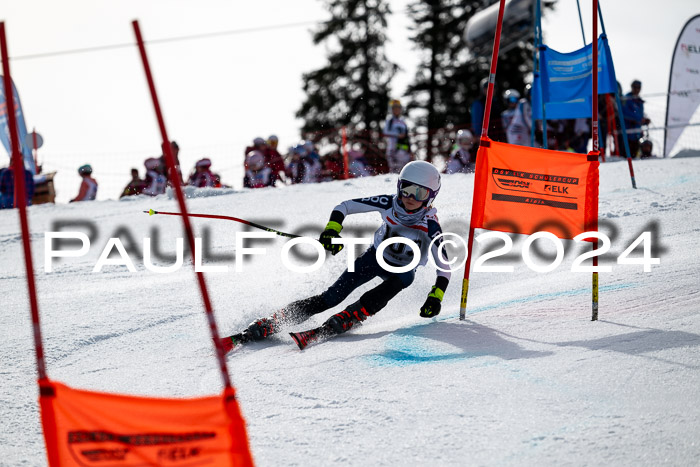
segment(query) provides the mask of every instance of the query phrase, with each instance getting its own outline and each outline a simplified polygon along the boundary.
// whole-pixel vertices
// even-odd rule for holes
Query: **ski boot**
[[[294,333],[289,334],[301,350],[312,343],[317,342],[345,332],[352,328],[355,323],[359,324],[372,315],[357,301],[351,305],[345,310],[332,316],[320,327],[306,331]]]
[[[283,317],[279,311],[268,318],[261,318],[256,320],[248,326],[248,328],[243,332],[249,335],[250,340],[259,341],[279,332],[281,326]]]
[[[370,316],[370,313],[361,305],[360,300],[348,306],[345,310],[334,315],[323,324],[326,325],[330,328],[337,334],[343,333],[351,329],[355,323],[360,324]]]
[[[249,331],[247,329],[242,332],[234,335],[222,338],[221,341],[223,347],[224,355],[228,354],[231,351],[236,347],[240,345],[244,344],[253,340]]]

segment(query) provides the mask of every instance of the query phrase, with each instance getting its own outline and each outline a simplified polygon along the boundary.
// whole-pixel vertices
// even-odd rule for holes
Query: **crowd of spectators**
[[[399,173],[405,164],[415,159],[410,137],[409,127],[402,115],[403,108],[399,100],[392,100],[386,122],[382,130],[383,150],[365,140],[350,142],[346,155],[337,148],[322,156],[312,140],[304,140],[287,148],[285,155],[279,152],[279,138],[272,134],[266,139],[257,136],[244,151],[244,188],[274,187],[283,184],[314,183],[345,178],[345,161],[347,160],[347,175],[355,178],[387,173]],[[534,146],[563,151],[587,153],[592,134],[590,119],[547,120],[546,132],[541,121],[535,122],[534,133],[530,98],[530,84],[522,97],[516,89],[508,89],[502,95],[495,91],[488,125],[490,139],[516,145],[531,146],[534,134]],[[224,187],[218,174],[212,171],[212,160],[204,156],[196,162],[188,177],[183,177],[179,157],[179,145],[173,140],[171,147],[176,167],[174,181],[167,169],[164,156],[147,158],[144,162],[145,177],[141,179],[138,168],[131,168],[131,178],[120,197],[139,195],[157,196],[165,193],[167,188],[175,183],[198,188]],[[650,158],[654,157],[652,141],[644,138],[645,126],[650,123],[644,112],[644,100],[640,97],[641,81],[633,80],[630,92],[622,97],[620,109],[613,105],[614,117],[605,116],[604,96],[600,96],[600,147],[603,152],[607,133],[611,131],[607,122],[616,122],[620,111],[625,122],[628,147],[632,157]],[[489,80],[485,78],[480,83],[480,96],[470,104],[471,124],[454,133],[451,148],[445,155],[444,173],[474,172],[478,147],[476,135],[481,133]],[[78,195],[70,202],[94,200],[98,189],[97,181],[92,176],[92,167],[86,163],[77,170],[82,179]],[[0,209],[14,207],[14,171],[11,167],[0,169]],[[32,174],[25,170],[28,201],[30,205],[34,189]],[[617,143],[619,155],[625,156],[624,135],[620,134]]]
[[[626,158],[624,135],[619,121],[620,112],[625,122],[626,137],[631,157],[649,157],[648,152],[644,153],[640,150],[643,142],[647,148],[653,144],[643,136],[650,121],[644,113],[644,101],[639,95],[642,83],[638,80],[634,80],[631,85],[631,91],[621,98],[621,109],[618,109],[611,96],[599,95],[599,105],[600,149],[602,153],[605,149],[606,137],[609,132],[615,131],[617,138],[617,154]],[[494,140],[525,146],[532,146],[532,111],[530,101],[530,84],[525,87],[525,95],[522,99],[518,90],[508,89],[502,94],[503,99],[494,98],[489,125],[489,137]],[[534,135],[534,146],[556,150],[580,153],[587,153],[592,135],[590,118],[578,118],[577,119],[547,120],[546,130],[540,121],[535,122]],[[485,79],[481,82],[482,96],[471,104],[471,129],[474,134],[480,134],[484,109],[485,95],[489,82]],[[606,98],[610,98],[612,103],[612,113],[608,116],[608,106],[604,105]],[[608,128],[608,120],[611,125],[615,128]],[[546,145],[543,143],[546,135]],[[499,111],[504,106],[505,110]]]
[[[144,161],[145,177],[141,179],[137,168],[131,168],[131,179],[122,192],[121,197],[137,195],[157,196],[166,192],[168,186],[173,186],[175,182],[181,186],[190,186],[200,188],[210,187],[219,188],[224,186],[219,175],[211,170],[212,162],[208,157],[198,159],[186,180],[183,176],[179,156],[180,147],[174,140],[171,144],[171,150],[175,163],[176,174],[173,181],[168,170],[164,155],[148,158]]]

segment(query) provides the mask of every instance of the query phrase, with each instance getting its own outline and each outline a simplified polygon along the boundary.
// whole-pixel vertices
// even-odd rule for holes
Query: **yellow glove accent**
[[[329,221],[326,226],[324,230],[332,230],[338,233],[339,234],[343,228],[341,224],[338,223],[333,221]]]
[[[432,297],[436,298],[441,302],[444,296],[444,291],[439,288],[435,286],[433,286],[430,293],[429,293],[428,297]]]

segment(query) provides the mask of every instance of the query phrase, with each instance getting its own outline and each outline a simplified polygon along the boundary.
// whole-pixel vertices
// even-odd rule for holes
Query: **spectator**
[[[373,175],[369,167],[369,165],[363,153],[359,151],[355,150],[351,150],[348,152],[349,168],[349,175],[354,178],[359,178]]]
[[[260,137],[254,138],[252,146],[246,147],[244,154],[244,160],[247,160],[247,157],[250,152],[256,150],[260,151],[262,154],[266,154],[268,148],[267,144],[264,139]]]
[[[210,170],[212,164],[210,158],[203,158],[196,162],[194,169],[189,178],[188,185],[200,188],[207,187],[215,187],[220,184],[219,177]]]
[[[642,135],[641,126],[649,124],[649,119],[644,116],[644,100],[639,96],[641,89],[641,82],[638,80],[634,80],[631,85],[631,91],[623,97],[622,107],[622,111],[625,123],[631,157],[636,157],[639,147],[639,142]]]
[[[529,101],[531,84],[527,84],[525,91],[525,97],[519,99],[509,123],[505,128],[506,134],[506,141],[510,144],[525,146],[531,146],[531,132],[532,119],[531,106]]]
[[[14,206],[15,187],[14,182],[15,171],[12,162],[10,162],[10,166],[7,168],[0,169],[0,209],[12,209]],[[31,205],[35,187],[33,176],[31,172],[25,168],[24,170],[25,180],[25,189],[27,197],[27,206]]]
[[[82,182],[77,196],[69,202],[86,201],[95,200],[98,187],[96,180],[91,177],[93,169],[88,163],[78,168],[78,173],[82,178]]]
[[[475,168],[476,155],[474,153],[474,148],[473,143],[474,139],[472,134],[468,129],[458,130],[457,139],[458,148],[456,149],[450,154],[444,173],[450,174],[455,173],[467,173],[474,172]]]
[[[403,167],[405,165],[413,159],[410,150],[410,143],[407,124],[401,116],[402,111],[402,107],[399,100],[393,100],[390,102],[391,114],[387,120],[384,129],[384,134],[386,141],[386,157],[388,164],[390,173],[399,173]]]
[[[591,138],[590,119],[584,118],[578,118],[574,120],[573,132],[574,136],[571,142],[574,152],[584,154],[588,152],[588,143]]]
[[[292,157],[287,169],[287,177],[290,179],[292,184],[305,183],[310,183],[310,178],[311,167],[306,157],[306,152],[303,145],[296,145],[292,150]]]
[[[640,142],[640,158],[644,159],[647,158],[653,158],[658,156],[653,154],[653,143],[648,139],[642,139]]]
[[[309,165],[309,172],[307,176],[308,181],[304,183],[316,183],[321,181],[321,177],[322,165],[320,160],[320,156],[311,140],[305,140],[300,142],[304,149],[306,161]]]
[[[132,178],[128,185],[125,187],[120,197],[121,198],[123,197],[137,195],[142,193],[145,187],[145,183],[144,180],[140,179],[138,169],[132,167],[131,172],[131,176]]]
[[[144,182],[144,188],[141,193],[151,196],[155,196],[166,193],[167,179],[163,173],[162,174],[163,167],[159,158],[148,158],[144,163],[146,170],[146,176]]]
[[[272,176],[273,178],[272,183],[273,187],[278,179],[284,183],[285,179],[285,169],[284,160],[278,150],[278,137],[273,134],[268,139],[267,144],[268,148],[265,154],[265,163],[272,171]]]
[[[480,88],[481,96],[472,102],[471,109],[472,134],[481,135],[482,131],[486,100],[488,89],[488,78],[483,78],[480,83]],[[488,133],[490,139],[496,141],[505,141],[504,131],[501,119],[502,107],[500,103],[500,99],[493,99],[490,114]],[[496,94],[496,89],[494,84],[494,97]]]
[[[243,183],[245,188],[261,188],[275,185],[274,184],[274,175],[272,170],[266,163],[264,154],[257,150],[253,150],[247,156],[246,161],[246,165],[248,168],[245,173]]]
[[[520,95],[518,91],[514,89],[509,89],[504,92],[503,97],[506,102],[507,108],[501,112],[502,124],[503,128],[507,130],[511,123],[515,115],[519,100],[520,100]]]
[[[389,172],[389,170],[386,158],[380,151],[377,146],[366,143],[361,143],[360,145],[361,151],[368,165],[368,169],[372,175],[385,174]]]
[[[321,181],[327,181],[336,180],[344,178],[344,168],[343,157],[340,151],[333,151],[333,152],[322,157],[321,160],[323,168],[321,174]]]
[[[178,174],[179,182],[181,186],[184,185],[184,180],[182,174],[179,158],[179,145],[175,141],[171,141],[171,151],[173,155],[174,160],[177,174]],[[165,155],[160,156],[160,166],[161,164],[160,172],[166,177],[168,186],[172,186],[172,181],[171,183],[168,167],[165,159]]]

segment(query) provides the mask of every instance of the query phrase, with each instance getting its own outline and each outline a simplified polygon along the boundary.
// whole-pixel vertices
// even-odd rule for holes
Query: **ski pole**
[[[280,236],[292,238],[298,238],[302,236],[298,235],[283,232],[242,219],[234,217],[228,216],[205,214],[188,213],[188,217],[194,217],[218,219],[229,220],[237,222],[266,231],[275,233]],[[156,211],[152,209],[142,212],[152,215],[156,214],[165,215],[182,216],[182,213],[160,211]]]

